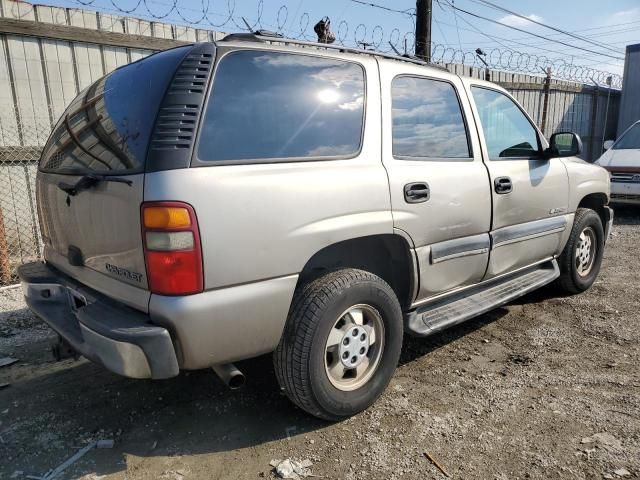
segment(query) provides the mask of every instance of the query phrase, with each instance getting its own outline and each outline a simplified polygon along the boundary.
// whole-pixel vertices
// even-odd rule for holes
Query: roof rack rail
[[[407,54],[401,55],[395,55],[369,50],[339,45],[329,44],[299,40],[287,38],[278,33],[262,30],[248,33],[234,33],[226,35],[221,41],[231,41],[235,40],[265,43],[277,43],[285,45],[292,45],[319,48],[348,53],[362,54],[394,60],[407,62],[448,71],[444,66],[424,61],[416,57]]]

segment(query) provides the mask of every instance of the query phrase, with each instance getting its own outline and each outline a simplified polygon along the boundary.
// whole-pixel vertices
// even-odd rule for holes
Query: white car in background
[[[610,171],[611,181],[611,202],[619,204],[640,205],[640,120],[638,120],[625,131],[615,142],[611,140],[604,142],[604,147],[606,151],[595,163]]]

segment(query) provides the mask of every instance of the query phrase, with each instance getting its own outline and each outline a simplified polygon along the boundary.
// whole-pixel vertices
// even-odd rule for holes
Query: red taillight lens
[[[203,271],[201,250],[197,219],[192,206],[178,202],[150,202],[143,204],[141,213],[143,242],[145,249],[145,258],[149,287],[152,293],[167,295],[185,295],[203,292]],[[171,221],[176,218],[181,221]]]

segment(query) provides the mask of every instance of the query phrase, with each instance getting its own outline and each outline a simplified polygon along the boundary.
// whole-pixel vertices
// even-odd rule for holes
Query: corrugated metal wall
[[[40,243],[34,193],[36,161],[53,125],[68,104],[80,91],[105,74],[120,66],[149,55],[154,50],[46,38],[4,33],[0,32],[0,284],[10,282],[16,265],[40,256]],[[47,25],[60,25],[84,28],[88,31],[102,31],[181,41],[207,41],[219,39],[223,33],[75,9],[32,5],[12,0],[0,0],[0,17],[38,22]],[[597,157],[601,151],[608,91],[573,83],[552,80],[549,85],[549,98],[544,133],[548,136],[555,131],[566,130],[574,131],[582,136],[585,147],[584,157],[590,159]],[[510,90],[538,124],[542,123],[545,97],[544,78],[521,74],[491,71],[491,79]],[[609,101],[606,139],[613,137],[618,116],[619,92],[612,92]],[[453,64],[447,66],[451,72],[484,79],[485,70]]]
[[[625,64],[623,78],[623,91],[617,133],[619,135],[637,120],[640,120],[640,44],[626,46]]]

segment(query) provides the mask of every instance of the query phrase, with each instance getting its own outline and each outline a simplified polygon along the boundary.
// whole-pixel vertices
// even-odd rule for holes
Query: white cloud
[[[604,23],[606,25],[615,25],[620,23],[633,22],[640,19],[640,7],[636,7],[628,10],[619,11],[612,14],[607,17]]]
[[[498,21],[504,24],[517,27],[523,27],[532,26],[532,23],[524,18],[519,17],[514,15],[508,15],[499,19]],[[525,15],[526,18],[539,22],[543,22],[543,18],[541,16],[534,14]]]

